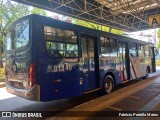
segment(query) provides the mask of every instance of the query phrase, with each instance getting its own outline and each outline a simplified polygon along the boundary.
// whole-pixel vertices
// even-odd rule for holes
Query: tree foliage
[[[29,12],[28,7],[28,6],[16,3],[14,3],[9,0],[0,0],[0,67],[4,66],[2,64],[2,55],[5,41],[4,43],[4,33],[6,32],[6,28],[14,21],[22,16],[26,15]]]
[[[44,16],[46,16],[47,15],[45,10],[37,8],[33,8],[31,11],[31,14],[38,14]]]
[[[94,29],[101,30],[106,32],[110,32],[116,34],[123,35],[124,33],[124,31],[119,30],[110,28],[110,27],[103,26],[98,24],[85,21],[77,19],[75,19],[74,18],[75,24],[83,26]]]
[[[12,24],[11,23],[23,16],[33,13],[35,14],[46,15],[46,12],[43,10],[37,8],[33,8],[30,12],[29,7],[29,6],[22,4],[18,4],[20,3],[13,2],[10,0],[0,0],[0,67],[4,66],[2,64],[2,53],[4,52],[3,48],[5,48],[4,45],[5,44],[4,33],[5,33],[8,26]]]
[[[157,35],[157,36],[160,40],[160,28],[158,28]]]

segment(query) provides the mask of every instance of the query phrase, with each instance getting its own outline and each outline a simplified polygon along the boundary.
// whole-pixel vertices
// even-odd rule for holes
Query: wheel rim
[[[107,93],[110,93],[112,89],[112,83],[111,79],[107,79],[105,83],[105,89]]]

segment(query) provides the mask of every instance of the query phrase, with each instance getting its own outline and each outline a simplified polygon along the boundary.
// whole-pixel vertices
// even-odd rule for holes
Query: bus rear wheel
[[[114,88],[114,80],[112,76],[108,75],[107,75],[104,80],[104,91],[107,95],[108,94],[112,92]]]

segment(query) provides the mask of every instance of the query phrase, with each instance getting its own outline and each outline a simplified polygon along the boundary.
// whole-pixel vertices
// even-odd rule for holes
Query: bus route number
[[[49,65],[47,69],[47,72],[58,72],[71,71],[72,70],[72,66],[70,65]]]

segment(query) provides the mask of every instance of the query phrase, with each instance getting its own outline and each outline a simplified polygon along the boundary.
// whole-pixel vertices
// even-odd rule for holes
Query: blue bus
[[[92,29],[65,22],[42,16],[33,14],[34,15],[29,15],[19,19],[10,25],[7,30],[6,35],[6,88],[8,92],[25,98],[30,100],[39,101],[47,101],[83,95],[84,94],[101,89],[106,93],[110,93],[117,85],[129,80],[134,80],[138,78],[146,78],[151,73],[156,71],[155,66],[154,45],[150,43],[110,33]]]

